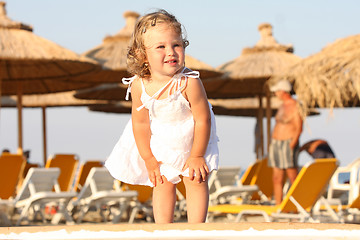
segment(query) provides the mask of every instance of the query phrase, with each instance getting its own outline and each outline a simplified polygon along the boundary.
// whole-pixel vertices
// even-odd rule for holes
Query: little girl
[[[111,174],[118,180],[131,184],[149,185],[153,187],[153,208],[155,223],[172,223],[176,199],[176,184],[181,181],[181,174],[186,188],[188,222],[194,223],[205,222],[207,213],[209,193],[207,179],[210,172],[218,167],[218,150],[214,116],[198,73],[185,67],[185,47],[189,44],[183,35],[182,26],[175,17],[164,10],[161,10],[141,17],[136,24],[128,53],[128,70],[135,76],[124,81],[129,84],[128,94],[131,90],[132,104],[132,118],[127,125],[122,135],[105,164]]]

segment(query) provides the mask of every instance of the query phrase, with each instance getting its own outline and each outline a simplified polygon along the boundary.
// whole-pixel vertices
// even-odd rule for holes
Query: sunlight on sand
[[[259,239],[273,240],[278,239],[283,240],[287,239],[296,240],[308,240],[312,239],[321,240],[352,240],[359,239],[360,234],[360,230],[324,230],[308,229],[286,230],[266,230],[260,231],[252,229],[239,231],[231,230],[215,230],[211,231],[195,230],[157,230],[150,232],[141,230],[121,231],[97,231],[99,232],[84,230],[68,232],[64,229],[63,230],[46,232],[38,232],[34,233],[24,232],[17,234],[13,233],[7,234],[0,234],[0,239],[35,239],[39,240],[46,239],[54,240],[59,239],[171,239],[214,239],[218,240],[227,239],[238,239],[261,240]]]

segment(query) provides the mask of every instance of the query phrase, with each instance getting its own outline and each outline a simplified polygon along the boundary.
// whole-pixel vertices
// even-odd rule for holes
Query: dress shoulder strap
[[[131,92],[131,85],[133,81],[137,78],[139,77],[136,75],[132,76],[134,77],[126,78],[122,78],[122,82],[124,85],[128,85],[128,86],[125,99],[128,100],[129,100],[129,95]]]
[[[152,96],[147,100],[149,101],[153,100],[167,87],[171,84],[175,84],[176,86],[176,90],[182,90],[186,85],[189,76],[190,77],[195,78],[199,78],[200,75],[198,71],[193,71],[185,67],[184,67],[182,71],[179,73],[174,75],[170,81],[164,86],[160,89]],[[129,101],[129,95],[131,92],[131,85],[134,80],[139,77],[136,75],[130,78],[123,78],[122,80],[123,84],[128,85],[128,87],[125,99]],[[182,77],[185,77],[185,82],[181,87],[181,81]],[[142,90],[144,93],[145,89],[142,79],[141,81],[142,86]],[[143,105],[137,108],[138,111],[142,109],[145,105],[146,103],[143,104]]]

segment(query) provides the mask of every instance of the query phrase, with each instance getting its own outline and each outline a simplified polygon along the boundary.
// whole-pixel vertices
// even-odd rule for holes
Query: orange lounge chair
[[[273,185],[272,176],[273,172],[272,168],[268,166],[267,159],[266,157],[265,159],[261,160],[256,170],[256,172],[251,180],[250,185],[257,185],[260,191],[255,192],[252,196],[251,200],[255,200],[268,201],[272,198],[273,192]]]
[[[0,217],[2,226],[11,226],[11,220],[10,222],[11,215],[14,205],[13,199],[16,194],[17,188],[21,182],[22,177],[23,173],[26,163],[24,156],[17,154],[3,153],[0,157]]]
[[[96,208],[99,212],[104,222],[108,221],[104,214],[104,205],[110,209],[109,213],[112,217],[112,223],[117,223],[123,215],[126,210],[131,207],[131,202],[135,201],[138,194],[136,191],[124,191],[119,188],[114,187],[116,179],[113,178],[105,167],[92,167],[80,192],[77,194],[75,199],[68,204],[68,210],[72,212],[78,211],[79,213],[76,222],[81,223],[84,217],[91,208]]]
[[[72,186],[77,168],[77,166],[79,161],[77,156],[73,154],[57,154],[55,155],[50,157],[47,161],[45,167],[46,168],[56,167],[60,169],[60,175],[58,179],[58,182],[60,186],[61,191],[70,191],[72,188]]]
[[[25,218],[29,221],[29,215],[35,217],[38,212],[41,216],[45,224],[46,222],[44,217],[43,217],[41,209],[48,203],[56,204],[59,208],[58,213],[52,217],[52,223],[57,224],[63,216],[65,217],[66,223],[73,223],[72,219],[66,210],[67,203],[77,194],[73,192],[67,192],[61,191],[57,180],[60,174],[60,168],[31,168],[28,173],[19,191],[14,200],[15,210],[20,212],[20,216],[17,221],[16,226],[20,225]],[[51,190],[55,188],[55,192]],[[29,213],[34,212],[34,215]]]
[[[210,206],[209,211],[210,214],[224,213],[229,214],[237,214],[236,221],[240,221],[244,215],[262,215],[265,219],[268,222],[279,219],[297,219],[303,222],[307,221],[316,222],[311,216],[309,212],[315,204],[322,196],[329,182],[331,177],[337,168],[338,167],[338,163],[336,159],[317,159],[313,162],[309,162],[303,167],[281,203],[282,204],[276,206],[264,205],[253,205],[245,204],[241,205],[229,204]]]
[[[254,163],[250,164],[242,176],[240,182],[241,180],[242,185],[250,185],[253,178],[256,174],[258,170],[258,169],[263,162],[262,160],[256,160]]]
[[[215,205],[219,203],[230,203],[236,201],[239,197],[245,201],[250,197],[251,197],[253,193],[259,190],[256,185],[241,185],[239,175],[240,177],[240,167],[220,167],[217,171],[213,171],[210,176],[208,181],[209,187],[209,205]]]
[[[26,164],[26,160],[22,155],[16,154],[12,154],[6,153],[8,154],[2,154],[0,157],[0,199],[8,199],[13,198],[16,194],[16,189],[19,183],[22,178],[24,169]]]
[[[149,186],[141,185],[133,185],[121,182],[122,189],[127,190],[137,191],[138,192],[137,201],[133,204],[133,209],[130,216],[129,223],[133,223],[137,215],[140,211],[144,213],[147,222],[154,222],[152,204],[152,194],[153,190],[154,189]]]
[[[78,171],[76,180],[73,190],[77,192],[81,192],[80,191],[85,182],[88,175],[90,171],[93,167],[103,167],[103,162],[101,161],[97,161],[93,160],[95,161],[87,161],[81,165]]]

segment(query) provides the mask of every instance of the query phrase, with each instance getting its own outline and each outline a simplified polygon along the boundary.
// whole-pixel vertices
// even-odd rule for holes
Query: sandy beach
[[[344,239],[348,240],[359,239],[360,233],[360,225],[354,224],[328,224],[320,223],[316,224],[306,223],[274,223],[252,222],[243,222],[241,223],[215,223],[193,224],[182,223],[166,224],[143,223],[135,224],[86,224],[67,226],[41,226],[19,227],[6,227],[0,228],[0,239],[145,239],[212,239],[309,239]]]

